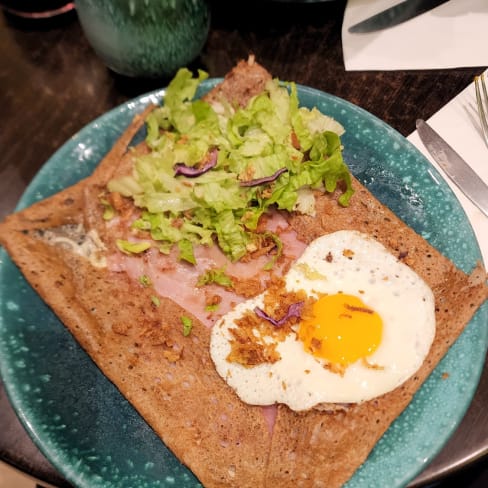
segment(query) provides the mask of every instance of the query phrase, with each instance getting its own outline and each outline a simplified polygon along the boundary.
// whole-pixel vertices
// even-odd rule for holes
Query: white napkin
[[[474,82],[464,90],[428,120],[429,123],[468,164],[488,185],[488,147],[482,138],[480,125],[476,108],[476,102]],[[457,197],[465,211],[477,237],[485,265],[488,266],[488,219],[462,192],[446,175],[446,181]],[[445,175],[442,170],[432,158],[421,141],[416,131],[407,137],[409,141],[417,147],[438,170],[441,175]],[[488,69],[484,76],[488,75]]]
[[[488,0],[451,0],[423,14],[394,27],[367,34],[352,34],[347,31],[349,27],[385,9],[401,2],[403,0],[349,0],[345,10],[342,31],[342,39],[344,62],[346,70],[404,70],[488,66]]]

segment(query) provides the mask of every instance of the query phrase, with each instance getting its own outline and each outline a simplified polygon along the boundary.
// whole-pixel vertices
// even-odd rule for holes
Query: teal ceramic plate
[[[7,256],[2,250],[0,270],[0,370],[8,395],[25,428],[49,460],[73,485],[90,488],[187,487],[199,486],[198,481],[187,468],[181,465],[112,384],[105,378],[59,321],[24,280]],[[436,171],[406,139],[377,118],[348,102],[307,87],[298,87],[302,105],[317,107],[341,122],[347,128],[344,137],[345,157],[355,175],[383,202],[465,271],[469,271],[481,255],[472,230],[458,201]],[[488,340],[487,333],[488,309],[485,305],[423,386],[405,412],[398,418],[380,441],[366,462],[348,483],[348,488],[403,486],[423,469],[443,446],[462,418],[473,396],[481,373]],[[136,113],[151,101],[159,101],[165,91],[161,90],[133,100],[105,114],[80,131],[55,153],[34,179],[19,202],[19,209],[46,197],[89,174]],[[201,89],[208,90],[218,80],[206,80]],[[450,375],[442,380],[444,372]]]

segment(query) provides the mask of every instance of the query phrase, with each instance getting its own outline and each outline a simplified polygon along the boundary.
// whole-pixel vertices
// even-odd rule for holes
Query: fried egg
[[[211,332],[210,353],[218,373],[245,403],[256,405],[282,403],[297,411],[306,410],[321,404],[362,402],[389,392],[403,383],[419,369],[428,353],[435,334],[434,295],[422,278],[372,237],[355,231],[339,231],[318,238],[311,243],[285,276],[281,291],[274,297],[271,290],[239,304],[216,323]],[[245,326],[252,327],[246,332],[239,329]],[[277,309],[281,316],[272,317]],[[269,306],[274,301],[277,307]]]

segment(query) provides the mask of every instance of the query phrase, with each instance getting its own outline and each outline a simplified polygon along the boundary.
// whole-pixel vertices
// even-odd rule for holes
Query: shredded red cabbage
[[[195,167],[191,166],[187,166],[186,164],[181,162],[175,164],[173,168],[175,172],[174,176],[182,175],[188,177],[196,177],[201,175],[205,173],[211,169],[216,166],[218,157],[218,149],[214,149],[208,152],[208,156],[203,164]]]
[[[254,179],[246,181],[242,181],[240,182],[240,186],[247,187],[257,186],[263,184],[272,182],[276,180],[282,173],[289,171],[286,167],[282,167],[273,174],[273,175],[265,177],[259,178]]]
[[[289,306],[287,312],[281,319],[277,320],[270,316],[259,307],[255,307],[254,311],[256,315],[268,321],[272,324],[277,327],[281,327],[288,320],[292,317],[301,317],[301,312],[304,304],[303,300],[298,302],[294,303]]]

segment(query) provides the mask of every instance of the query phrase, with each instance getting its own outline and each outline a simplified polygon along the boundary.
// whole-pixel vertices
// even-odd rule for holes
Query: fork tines
[[[488,146],[488,95],[486,86],[484,72],[480,75],[475,77],[475,85],[476,97],[480,122],[484,139]]]

